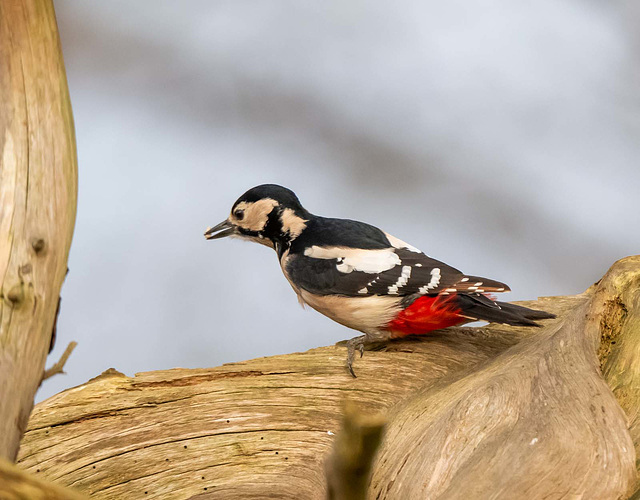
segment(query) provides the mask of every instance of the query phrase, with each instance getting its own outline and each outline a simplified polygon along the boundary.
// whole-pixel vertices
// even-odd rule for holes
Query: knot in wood
[[[5,297],[14,305],[17,305],[24,301],[24,288],[22,283],[12,286]]]
[[[36,254],[40,253],[44,250],[45,246],[45,240],[42,238],[33,238],[31,242],[32,247]]]

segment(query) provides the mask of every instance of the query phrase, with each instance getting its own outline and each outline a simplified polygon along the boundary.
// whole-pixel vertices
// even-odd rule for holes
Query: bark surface
[[[113,370],[37,405],[20,451],[20,467],[100,499],[141,498],[183,499],[190,498],[324,498],[327,493],[325,470],[332,474],[362,474],[370,459],[357,466],[361,451],[348,452],[344,445],[370,446],[358,436],[343,436],[330,451],[340,425],[343,405],[348,399],[362,415],[381,414],[388,424],[374,464],[367,498],[546,498],[620,499],[633,494],[636,477],[636,448],[640,442],[638,415],[640,316],[640,257],[629,257],[614,264],[602,281],[578,296],[544,298],[523,304],[557,313],[539,329],[494,325],[478,328],[451,328],[423,337],[392,342],[356,360],[357,379],[350,378],[344,366],[345,347],[334,346],[200,370],[173,369],[128,376]],[[333,498],[344,498],[339,485],[350,482],[343,477],[329,477]]]
[[[14,460],[33,405],[34,395],[42,379],[47,354],[49,350],[60,290],[67,268],[67,260],[75,220],[77,189],[77,171],[75,141],[70,102],[53,6],[50,0],[1,0],[0,5],[0,384],[0,457]]]

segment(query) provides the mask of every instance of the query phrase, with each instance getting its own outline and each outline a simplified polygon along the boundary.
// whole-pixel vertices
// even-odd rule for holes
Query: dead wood
[[[189,498],[324,498],[327,493],[324,464],[341,423],[341,408],[346,399],[368,414],[386,412],[389,424],[373,469],[368,498],[568,498],[619,499],[632,494],[636,477],[638,357],[640,256],[618,261],[599,284],[577,296],[544,298],[524,304],[557,313],[559,317],[536,330],[495,325],[479,328],[450,328],[426,337],[393,342],[357,360],[358,379],[352,379],[344,368],[344,347],[335,346],[198,370],[178,369],[145,373],[130,377],[112,370],[76,388],[67,390],[36,406],[20,450],[19,464],[29,471],[101,499],[142,498],[182,499]]]
[[[630,432],[636,452],[636,459],[640,458],[640,277],[640,259],[636,257],[620,260],[601,281],[596,291],[590,314],[590,328],[599,330],[600,338],[599,356],[604,377],[628,418]],[[636,494],[640,499],[640,491],[636,490]]]
[[[12,463],[0,458],[0,499],[5,500],[87,500],[88,497],[66,488],[61,487],[46,481],[40,480],[33,475],[24,471]]]
[[[67,259],[75,221],[77,182],[75,141],[71,109],[52,0],[1,0],[0,5],[0,134],[0,456],[14,461],[33,404],[33,398],[42,378],[47,354],[49,350],[60,289],[67,269]]]

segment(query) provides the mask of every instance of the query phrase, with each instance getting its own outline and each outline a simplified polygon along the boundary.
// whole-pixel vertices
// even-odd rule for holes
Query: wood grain
[[[42,378],[46,357],[49,349],[60,289],[67,269],[67,259],[75,221],[77,189],[77,171],[75,141],[70,102],[53,6],[50,0],[1,0],[0,5],[0,134],[0,402],[0,457],[14,460],[33,404],[33,398]]]
[[[49,482],[40,480],[33,475],[22,470],[12,463],[0,458],[0,499],[5,500],[87,500],[88,497],[69,489],[58,486]]]

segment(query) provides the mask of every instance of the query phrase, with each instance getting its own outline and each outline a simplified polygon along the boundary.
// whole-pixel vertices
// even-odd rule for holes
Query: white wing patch
[[[388,287],[388,293],[394,295],[398,295],[398,289],[406,285],[411,275],[412,270],[411,266],[403,266],[400,276],[395,284]]]
[[[401,249],[406,249],[412,252],[419,253],[423,253],[422,251],[415,247],[389,234],[385,232],[386,237],[394,248]]]
[[[304,250],[304,255],[312,258],[325,259],[337,259],[336,269],[343,273],[350,273],[354,270],[372,274],[378,274],[393,268],[397,265],[401,265],[401,258],[391,249],[369,250],[356,249],[341,247],[321,247],[315,245]]]
[[[419,288],[418,292],[422,294],[428,293],[428,291],[437,287],[440,281],[441,277],[440,268],[433,268],[430,272],[431,278],[428,284]]]

